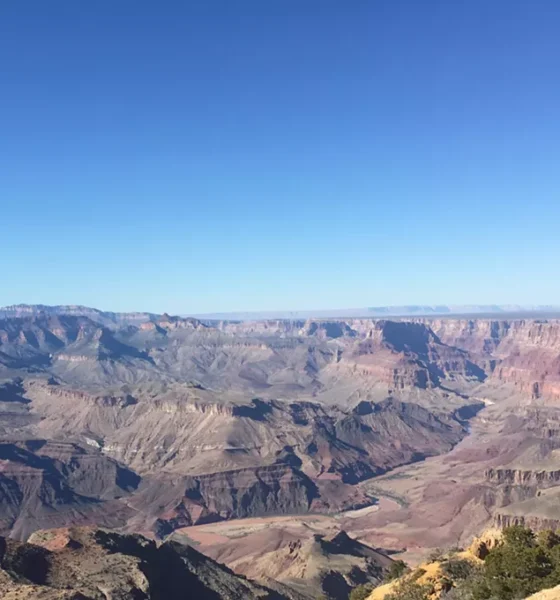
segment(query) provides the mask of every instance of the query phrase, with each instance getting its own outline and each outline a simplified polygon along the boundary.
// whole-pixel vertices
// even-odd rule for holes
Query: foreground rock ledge
[[[222,600],[260,599],[281,600],[291,597],[269,589],[235,574],[224,566],[206,557],[191,547],[172,541],[158,545],[153,541],[138,535],[122,535],[108,530],[89,528],[70,528],[36,532],[27,544],[0,537],[0,597],[4,600],[137,600]]]

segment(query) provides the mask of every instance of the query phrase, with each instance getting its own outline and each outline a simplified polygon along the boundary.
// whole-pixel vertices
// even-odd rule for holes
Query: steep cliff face
[[[543,487],[557,485],[560,481],[560,470],[547,471],[539,470],[530,470],[499,468],[489,469],[485,471],[485,479],[489,482],[500,484],[523,485],[527,485]]]
[[[490,382],[511,384],[521,393],[535,399],[543,397],[555,400],[560,399],[560,321],[513,320],[509,321],[444,319],[425,321],[444,343],[464,349],[473,355],[473,359],[482,365],[487,364],[487,371],[491,371]]]
[[[506,321],[479,319],[425,319],[419,320],[430,327],[443,343],[463,349],[476,355],[492,355],[501,342],[509,333],[511,322]]]
[[[560,488],[555,475],[550,478],[539,477],[539,481],[533,485],[513,486],[519,489],[523,488],[527,490],[531,489],[534,493],[523,498],[519,498],[501,507],[495,511],[493,517],[496,524],[501,527],[518,524],[527,526],[537,530],[550,528],[556,530],[560,525],[560,512],[559,508]]]
[[[0,523],[1,531],[23,539],[36,529],[50,525],[58,526],[91,520],[111,526],[124,525],[129,511],[122,505],[113,501],[126,496],[135,490],[141,480],[136,474],[94,450],[86,449],[74,444],[35,439],[25,442],[0,443]]]
[[[455,319],[424,319],[420,321],[430,327],[433,331],[444,343],[479,354],[489,354],[499,356],[504,356],[520,347],[527,348],[531,347],[558,352],[560,348],[560,320],[495,320],[479,319],[475,320]]]
[[[512,526],[517,525],[531,528],[535,531],[546,529],[550,529],[554,531],[558,530],[560,527],[560,516],[556,518],[552,518],[543,516],[527,515],[521,515],[505,514],[501,512],[496,512],[494,515],[494,522],[495,526],[501,529]]]
[[[150,531],[162,537],[179,528],[228,519],[283,514],[302,514],[308,512],[320,497],[320,490],[312,480],[296,468],[283,464],[264,467],[232,470],[195,476],[172,477],[165,475],[147,479],[140,491],[129,503],[137,512],[129,524],[130,529],[143,531]],[[333,502],[332,509],[341,508]]]
[[[28,389],[33,393],[40,393],[53,399],[53,401],[76,402],[100,406],[125,408],[138,402],[131,394],[126,393],[115,395],[93,393],[61,386],[55,382],[47,383],[35,381],[31,381],[28,385]]]
[[[467,353],[459,349],[443,344],[430,328],[420,323],[363,320],[359,322],[352,321],[351,326],[355,335],[338,338],[339,351],[335,362],[331,363],[324,372],[337,373],[340,379],[360,377],[363,381],[363,388],[374,385],[384,385],[389,393],[398,394],[411,389],[428,390],[445,390],[447,381],[459,381],[475,383],[484,381],[486,375],[483,369],[471,361]]]

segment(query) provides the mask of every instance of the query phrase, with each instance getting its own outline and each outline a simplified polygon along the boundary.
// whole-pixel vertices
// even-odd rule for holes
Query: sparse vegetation
[[[417,568],[412,572],[410,576],[409,581],[413,581],[415,582],[425,575],[427,571],[425,569],[421,568]]]
[[[400,577],[405,574],[408,570],[408,566],[404,561],[400,560],[395,560],[391,565],[385,577],[385,581],[388,582],[396,579]]]
[[[442,559],[444,555],[444,551],[443,550],[439,548],[434,548],[436,549],[432,550],[428,556],[428,560],[429,562],[433,562],[438,561]]]
[[[538,545],[545,548],[550,549],[554,548],[556,546],[560,545],[560,535],[556,532],[551,531],[553,530],[544,530],[537,533],[536,538]]]
[[[369,584],[363,584],[359,585],[352,590],[349,596],[349,600],[366,600],[373,590],[373,586]]]
[[[504,529],[502,544],[490,550],[481,567],[460,559],[452,558],[441,564],[444,573],[454,586],[442,596],[446,600],[519,600],[537,592],[560,584],[560,536],[554,531],[542,531],[535,535],[530,529],[519,526],[515,526]]]
[[[558,545],[548,546],[553,540],[552,535],[542,534],[537,538],[531,530],[517,525],[504,530],[504,543],[490,551],[484,562],[483,577],[473,584],[473,600],[486,600],[492,598],[500,600],[510,600],[518,598],[524,598],[533,593],[560,583],[560,555],[557,549]],[[540,544],[538,539],[543,539],[547,545]]]
[[[442,564],[442,569],[445,575],[446,576],[453,581],[462,581],[467,579],[472,576],[477,569],[476,565],[471,561],[464,559],[451,558]]]
[[[436,596],[444,600],[520,600],[544,589],[560,585],[560,533],[548,530],[535,533],[529,529],[521,526],[514,526],[504,529],[502,542],[490,549],[483,562],[476,563],[474,558],[452,552],[434,551],[430,556],[430,561],[439,563],[437,579],[427,579],[423,576],[430,570],[418,569],[409,574],[405,564],[401,561],[395,562],[385,581],[400,579],[385,600],[427,600]]]
[[[423,585],[417,583],[413,581],[404,581],[399,584],[391,594],[385,596],[385,600],[428,600],[432,591],[431,586]]]

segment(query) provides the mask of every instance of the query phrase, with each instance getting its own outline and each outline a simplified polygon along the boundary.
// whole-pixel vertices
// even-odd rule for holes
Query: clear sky
[[[448,303],[560,303],[560,1],[552,0],[36,0],[0,1],[0,303],[80,303],[106,309],[187,312],[352,307],[393,304]]]

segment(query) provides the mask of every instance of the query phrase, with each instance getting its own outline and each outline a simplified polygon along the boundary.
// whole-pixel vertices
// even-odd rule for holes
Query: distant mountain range
[[[512,305],[425,305],[385,306],[339,309],[299,310],[291,311],[280,310],[276,311],[255,311],[190,315],[200,319],[215,320],[238,320],[243,321],[273,319],[298,319],[317,318],[322,319],[371,317],[369,318],[448,316],[471,315],[478,317],[500,315],[510,316],[515,315],[552,315],[556,316],[560,314],[560,305]]]
[[[357,318],[418,317],[472,315],[477,317],[514,316],[526,317],[535,316],[560,316],[560,305],[519,305],[513,304],[495,305],[423,305],[385,306],[339,309],[257,311],[186,314],[181,316],[190,316],[204,320],[248,321],[274,319],[285,319],[289,320],[315,318],[320,319],[339,318]],[[84,316],[108,326],[114,325],[137,324],[158,320],[162,315],[148,312],[110,312],[79,305],[58,305],[54,306],[18,304],[0,308],[0,318],[12,318],[34,316],[38,314]]]

